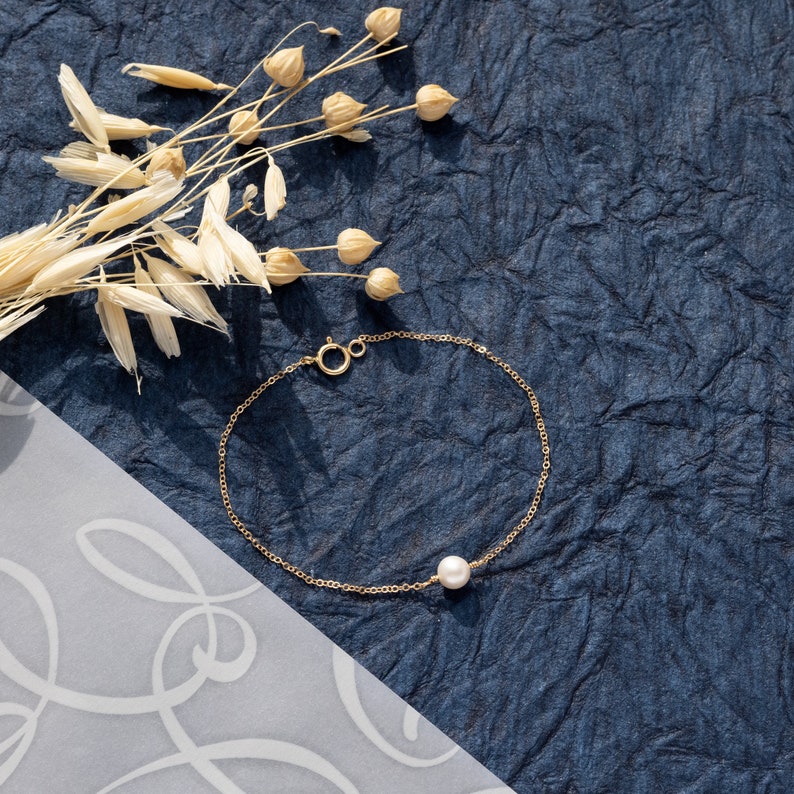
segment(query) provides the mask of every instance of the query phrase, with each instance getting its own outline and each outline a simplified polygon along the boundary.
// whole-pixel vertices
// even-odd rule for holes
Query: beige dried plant
[[[120,364],[138,378],[136,357],[126,311],[144,314],[157,345],[169,358],[181,353],[173,320],[187,319],[227,333],[227,324],[210,301],[206,287],[248,284],[266,290],[314,275],[364,279],[367,295],[381,301],[401,292],[397,274],[383,266],[368,273],[309,271],[297,254],[335,250],[343,263],[355,266],[366,260],[380,243],[362,229],[344,229],[335,244],[290,248],[271,244],[263,253],[233,225],[240,212],[263,216],[270,222],[287,207],[287,182],[279,164],[288,148],[338,135],[363,143],[372,137],[362,125],[398,113],[415,110],[422,119],[442,117],[456,99],[435,84],[421,88],[413,104],[391,109],[387,104],[371,110],[340,90],[331,90],[318,103],[318,114],[310,118],[277,123],[296,95],[345,70],[400,51],[406,46],[384,47],[400,32],[401,10],[385,6],[366,17],[367,34],[338,57],[309,74],[304,57],[312,61],[318,54],[304,46],[283,46],[311,25],[322,34],[338,36],[340,31],[306,22],[293,30],[236,85],[229,85],[182,68],[133,62],[122,69],[125,74],[180,89],[224,92],[210,112],[178,132],[131,116],[116,115],[96,106],[72,69],[63,64],[58,78],[73,128],[86,139],[68,144],[58,154],[43,157],[59,177],[95,188],[82,202],[52,220],[0,239],[0,341],[40,314],[47,299],[78,292],[94,292],[100,323]],[[230,210],[238,179],[256,164],[267,165],[260,210],[257,206],[257,186],[241,183],[238,209]],[[145,150],[133,158],[112,151],[110,142],[146,138]],[[262,91],[251,90],[261,74],[271,79]],[[266,227],[261,234],[262,240],[270,236]]]

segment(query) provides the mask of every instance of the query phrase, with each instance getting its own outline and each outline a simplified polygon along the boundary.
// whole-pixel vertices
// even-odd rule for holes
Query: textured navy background
[[[55,300],[43,316],[0,345],[0,366],[520,792],[779,792],[794,786],[792,590],[792,332],[794,11],[785,0],[678,0],[608,3],[573,0],[478,2],[408,2],[400,39],[411,51],[329,83],[365,101],[408,102],[415,86],[438,81],[462,99],[448,120],[425,126],[407,115],[373,127],[375,142],[361,147],[327,142],[294,150],[281,161],[289,186],[288,207],[273,224],[242,223],[259,246],[328,244],[344,226],[361,226],[386,242],[371,262],[400,271],[407,294],[386,305],[373,305],[352,282],[312,280],[278,290],[271,299],[243,287],[217,295],[216,304],[232,326],[232,338],[183,324],[181,360],[163,361],[138,320],[133,321],[144,380],[142,397],[114,362],[88,300]],[[368,600],[314,590],[261,559],[230,527],[216,490],[216,445],[229,412],[264,377],[318,346],[329,333],[342,339],[394,327],[470,335],[507,358],[537,390],[552,440],[552,474],[537,522],[466,591]],[[370,582],[427,574],[446,550],[473,554],[505,534],[531,499],[539,455],[522,395],[492,367],[460,350],[407,344],[374,347],[347,377],[331,383],[310,372],[279,387],[256,404],[233,447],[233,486],[240,512],[279,550],[322,575]],[[108,110],[173,123],[190,118],[208,102],[120,77],[119,67],[133,60],[183,65],[233,83],[293,24],[310,18],[339,27],[352,43],[370,7],[335,0],[294,3],[72,0],[65,2],[0,0],[0,234],[44,220],[84,192],[54,179],[39,159],[72,140],[57,86],[57,64],[65,59]],[[341,46],[306,34],[307,59],[316,66]],[[317,256],[306,263],[323,270],[334,260]]]

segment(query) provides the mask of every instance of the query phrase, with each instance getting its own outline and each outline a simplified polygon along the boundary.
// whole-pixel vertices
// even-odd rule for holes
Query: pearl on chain
[[[459,589],[466,585],[470,578],[471,570],[467,561],[461,557],[452,555],[444,558],[440,561],[437,570],[437,574],[440,582],[445,588],[452,589]]]

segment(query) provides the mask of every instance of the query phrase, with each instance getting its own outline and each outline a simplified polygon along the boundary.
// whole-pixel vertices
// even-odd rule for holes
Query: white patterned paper
[[[510,790],[225,555],[0,372],[0,716],[0,788],[10,794],[100,792],[176,794],[211,792],[333,792],[494,794]]]

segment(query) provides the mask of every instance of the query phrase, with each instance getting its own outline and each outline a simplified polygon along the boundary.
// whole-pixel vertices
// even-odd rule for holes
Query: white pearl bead
[[[437,569],[437,573],[440,583],[445,587],[449,589],[459,589],[466,585],[470,578],[471,570],[467,561],[461,557],[452,555],[442,559],[439,564]]]

